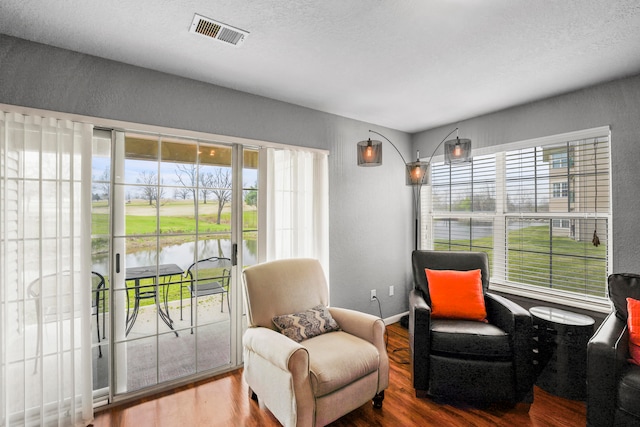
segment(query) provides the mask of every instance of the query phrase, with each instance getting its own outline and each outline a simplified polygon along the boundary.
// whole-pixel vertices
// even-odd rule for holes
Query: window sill
[[[591,299],[573,297],[569,295],[542,289],[533,289],[513,286],[491,282],[489,288],[492,291],[533,299],[566,306],[603,313],[609,313],[612,309],[612,305],[608,299],[595,297]]]

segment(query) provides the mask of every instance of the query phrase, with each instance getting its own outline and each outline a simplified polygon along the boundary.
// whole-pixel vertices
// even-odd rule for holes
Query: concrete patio
[[[118,361],[125,361],[122,372],[117,372],[114,390],[118,393],[130,392],[155,385],[162,382],[180,378],[216,368],[230,363],[230,317],[226,299],[223,305],[224,312],[220,311],[220,295],[198,298],[198,327],[192,330],[190,322],[190,300],[183,300],[183,318],[180,320],[180,301],[170,301],[169,306],[169,313],[178,336],[158,317],[156,305],[140,306],[138,316],[129,334],[123,339],[115,344],[114,358]],[[107,387],[109,383],[108,370],[110,351],[108,340],[101,340],[102,358],[98,344],[96,326],[96,316],[92,315],[92,323],[93,349],[92,354],[94,391]],[[109,312],[105,316],[105,324],[109,327]],[[102,336],[102,312],[99,318]],[[124,363],[120,362],[116,364],[119,370]]]

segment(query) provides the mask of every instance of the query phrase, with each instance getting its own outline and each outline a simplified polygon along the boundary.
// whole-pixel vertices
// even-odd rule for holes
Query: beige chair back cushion
[[[248,267],[243,272],[243,278],[245,294],[247,301],[249,326],[254,327],[258,326],[276,329],[272,321],[273,316],[295,313],[306,310],[318,305],[328,306],[328,287],[323,270],[319,262],[314,259],[299,258],[273,261]]]

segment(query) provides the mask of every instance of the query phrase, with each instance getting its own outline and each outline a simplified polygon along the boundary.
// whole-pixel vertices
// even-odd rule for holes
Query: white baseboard
[[[397,314],[384,319],[383,320],[386,326],[387,325],[394,323],[399,322],[402,317],[409,314],[408,310],[407,312]]]

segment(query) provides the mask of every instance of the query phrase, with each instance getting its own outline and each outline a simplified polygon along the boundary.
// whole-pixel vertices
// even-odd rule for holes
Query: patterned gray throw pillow
[[[327,307],[320,305],[306,311],[298,313],[277,316],[272,319],[276,327],[287,337],[297,342],[328,332],[340,330],[339,325],[332,317]]]

